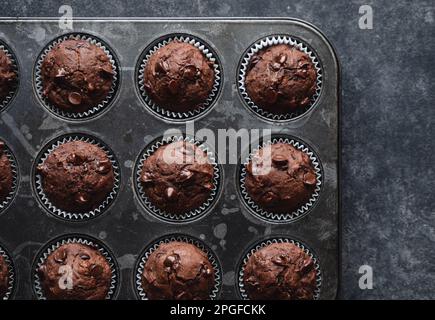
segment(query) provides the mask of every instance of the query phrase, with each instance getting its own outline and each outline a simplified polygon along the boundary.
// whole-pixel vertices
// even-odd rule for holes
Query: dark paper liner
[[[148,145],[141,153],[137,159],[134,171],[135,175],[133,179],[136,193],[141,204],[145,209],[149,213],[155,217],[166,222],[182,223],[195,221],[205,216],[212,209],[218,198],[221,189],[222,171],[218,163],[215,153],[209,150],[207,146],[201,142],[189,137],[179,136],[171,136],[173,137],[160,138]],[[209,197],[205,203],[198,208],[179,214],[166,212],[158,208],[149,200],[144,191],[140,179],[144,161],[149,157],[160,147],[176,141],[185,141],[194,144],[207,154],[208,158],[214,169],[213,188]]]
[[[254,245],[249,248],[239,263],[237,270],[237,281],[236,285],[241,299],[245,300],[249,300],[249,297],[244,287],[244,269],[250,257],[257,251],[265,247],[274,243],[290,243],[295,245],[301,249],[307,254],[309,255],[314,262],[316,273],[316,281],[317,287],[314,293],[314,300],[318,300],[320,297],[322,282],[322,275],[320,265],[316,256],[311,249],[302,243],[298,241],[288,237],[277,237],[261,241]]]
[[[12,189],[8,196],[1,202],[0,203],[0,215],[6,211],[13,201],[17,193],[19,184],[19,170],[16,158],[11,150],[7,145],[7,144],[4,140],[0,139],[2,141],[4,141],[5,145],[3,151],[4,153],[7,157],[9,161],[11,168],[13,177],[12,188]]]
[[[139,93],[145,105],[149,111],[158,117],[165,120],[175,122],[182,122],[199,118],[211,110],[216,101],[222,86],[222,68],[216,53],[211,46],[201,39],[190,34],[176,33],[159,38],[149,45],[140,56],[136,70],[136,80]],[[198,48],[204,55],[207,59],[213,63],[214,74],[215,78],[212,90],[205,102],[198,106],[195,110],[187,112],[176,112],[168,110],[154,103],[150,97],[148,96],[144,87],[144,70],[149,59],[156,51],[174,40],[191,44]]]
[[[4,42],[0,39],[0,50],[4,52],[11,61],[12,65],[17,77],[16,81],[12,89],[6,97],[2,100],[0,100],[0,113],[8,108],[16,95],[17,91],[18,91],[19,83],[20,76],[19,71],[17,60],[14,53],[10,47]]]
[[[72,221],[86,221],[97,217],[103,214],[111,205],[115,201],[120,188],[120,180],[121,178],[120,167],[116,158],[112,150],[104,143],[100,140],[92,136],[85,134],[78,133],[76,134],[66,134],[52,140],[40,151],[35,161],[32,174],[33,188],[38,202],[42,205],[45,210],[55,217],[63,220]],[[100,204],[98,208],[87,212],[68,212],[58,208],[53,204],[45,194],[43,188],[43,179],[36,169],[38,165],[43,164],[51,152],[52,152],[62,144],[74,141],[81,141],[93,144],[101,148],[107,155],[112,164],[114,175],[114,187],[107,197],[104,202]]]
[[[75,243],[89,246],[98,250],[106,259],[109,264],[112,273],[111,284],[109,291],[106,297],[106,300],[113,299],[116,295],[119,289],[120,277],[119,268],[113,254],[101,241],[86,235],[74,234],[72,235],[64,235],[48,242],[38,253],[34,261],[32,269],[32,274],[33,290],[35,295],[38,300],[46,300],[41,282],[38,274],[38,270],[52,252],[54,251],[64,244]]]
[[[265,37],[255,42],[243,55],[238,68],[238,85],[239,93],[246,106],[259,117],[265,120],[276,122],[285,122],[303,115],[314,107],[320,96],[322,88],[322,68],[319,60],[313,49],[309,47],[306,43],[301,40],[291,36],[285,35],[277,35]],[[310,102],[306,107],[299,109],[287,114],[275,114],[262,109],[253,102],[249,96],[245,87],[245,79],[252,56],[265,48],[280,44],[286,44],[293,47],[305,53],[310,57],[317,72],[317,85],[315,94],[311,97]]]
[[[9,287],[8,285],[8,290],[4,296],[0,298],[0,300],[9,300],[13,295],[15,290],[16,280],[16,276],[15,269],[11,256],[4,247],[0,244],[0,256],[2,256],[7,264],[8,264],[8,272],[9,270],[8,278],[9,282],[8,280]]]
[[[242,201],[248,209],[250,213],[259,218],[268,222],[279,223],[286,223],[293,222],[303,217],[309,213],[317,202],[320,195],[323,177],[322,171],[322,167],[315,152],[303,142],[293,137],[287,136],[277,136],[266,142],[262,142],[260,146],[253,150],[248,157],[240,164],[238,176],[239,190],[242,200]],[[289,144],[298,150],[302,151],[308,155],[314,168],[316,176],[316,187],[308,202],[293,212],[283,213],[276,213],[268,211],[259,206],[255,202],[250,196],[245,186],[246,172],[246,165],[251,161],[252,157],[259,149],[271,144],[275,144],[278,143],[284,143]]]
[[[146,247],[142,252],[135,266],[134,283],[135,290],[138,300],[148,300],[146,293],[142,286],[142,274],[146,263],[149,257],[161,244],[175,241],[184,242],[195,245],[206,254],[214,270],[215,284],[213,289],[210,294],[210,300],[217,300],[220,294],[222,283],[222,270],[216,254],[202,241],[194,237],[182,234],[174,234],[161,237]]]
[[[39,55],[34,70],[34,87],[38,98],[41,104],[51,113],[65,120],[73,121],[88,120],[96,117],[107,111],[115,99],[120,83],[120,64],[112,49],[102,40],[92,35],[84,33],[71,33],[60,36],[46,46]],[[96,106],[84,112],[68,112],[61,109],[52,104],[43,94],[43,81],[41,71],[42,63],[49,51],[62,42],[69,39],[81,40],[85,40],[92,44],[101,48],[109,58],[114,72],[112,82],[111,88],[106,98]]]

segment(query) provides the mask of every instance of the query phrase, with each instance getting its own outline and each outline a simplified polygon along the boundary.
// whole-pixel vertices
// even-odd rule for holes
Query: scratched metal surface
[[[138,255],[147,244],[165,234],[180,233],[194,236],[201,239],[215,251],[222,265],[223,273],[222,299],[238,298],[236,286],[236,267],[242,255],[253,243],[265,238],[284,235],[300,240],[313,250],[320,261],[323,280],[320,299],[335,299],[338,283],[339,250],[338,165],[338,67],[335,55],[327,40],[312,26],[296,20],[145,20],[76,20],[73,31],[90,33],[106,41],[119,58],[121,67],[121,83],[118,96],[110,110],[94,120],[71,124],[55,117],[40,105],[33,90],[33,67],[39,53],[48,42],[65,32],[59,28],[57,20],[0,20],[0,38],[10,45],[16,54],[20,69],[20,88],[11,106],[0,115],[0,138],[5,140],[17,158],[21,174],[21,181],[17,197],[8,210],[0,216],[0,242],[12,253],[18,275],[18,286],[14,298],[32,299],[31,266],[38,250],[48,241],[62,234],[79,233],[90,235],[100,239],[113,251],[121,269],[121,286],[118,299],[134,299],[133,270]],[[213,130],[231,128],[237,129],[271,128],[273,133],[289,134],[300,138],[316,151],[323,167],[323,185],[320,197],[315,208],[301,220],[288,224],[271,224],[252,217],[239,200],[236,181],[236,165],[223,165],[225,181],[223,192],[214,210],[201,220],[189,224],[177,225],[162,222],[146,213],[135,198],[132,182],[134,162],[142,148],[169,128],[185,129],[183,125],[168,124],[151,115],[145,108],[136,93],[134,71],[138,57],[149,43],[160,36],[175,32],[193,33],[203,39],[215,49],[222,64],[224,81],[222,93],[210,113],[195,122],[195,129],[206,127]],[[112,207],[99,218],[83,223],[58,221],[38,206],[31,189],[31,168],[38,151],[52,138],[68,132],[89,133],[101,139],[111,147],[121,164],[121,183],[120,194]],[[243,106],[237,91],[236,80],[237,66],[244,51],[254,42],[264,36],[280,33],[296,36],[307,42],[317,53],[323,68],[323,91],[316,107],[302,117],[285,125],[274,125],[260,120]]]

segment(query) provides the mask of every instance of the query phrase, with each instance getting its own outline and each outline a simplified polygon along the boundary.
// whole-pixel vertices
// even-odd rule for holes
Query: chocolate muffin
[[[8,55],[4,51],[0,49],[0,105],[6,97],[13,91],[16,85],[17,81],[17,74],[12,62]]]
[[[278,213],[290,213],[298,209],[309,201],[316,187],[317,178],[314,168],[308,155],[289,144],[285,143],[276,143],[267,145],[259,150],[252,156],[252,160],[246,165],[246,175],[245,184],[247,192],[254,202],[264,209],[271,212]]]
[[[4,142],[0,140],[0,204],[5,201],[8,196],[11,192],[13,188],[13,174],[11,164],[8,157],[5,152],[5,146]]]
[[[63,41],[50,50],[47,54],[42,63],[41,70],[43,85],[43,96],[56,107],[66,112],[75,113],[85,112],[103,102],[108,95],[112,86],[114,71],[109,58],[102,48],[85,40],[77,40],[71,39]]]
[[[114,172],[112,164],[105,151],[98,146],[84,141],[72,141],[60,145],[48,155],[45,161],[37,167],[37,172],[41,175],[43,191],[50,201],[58,208],[68,212],[86,212],[97,208],[103,203],[114,187]]]
[[[161,210],[170,213],[181,214],[197,208],[204,204],[209,197],[214,187],[213,177],[214,175],[214,169],[207,156],[207,153],[194,144],[186,141],[177,141],[159,147],[155,152],[144,161],[140,179],[145,194],[154,205]]]
[[[5,259],[1,254],[0,256],[0,300],[3,299],[8,291],[9,285],[9,267]]]
[[[102,300],[107,297],[111,284],[112,273],[111,268],[106,258],[96,249],[89,246],[76,243],[69,243],[61,246],[51,253],[40,267],[38,273],[43,291],[44,296],[50,300]]]
[[[273,243],[255,252],[248,260],[244,268],[243,282],[249,299],[254,300],[313,300],[317,286],[316,281],[316,271],[313,259],[301,249],[295,245],[290,243]]]
[[[316,93],[316,83],[317,73],[314,65],[310,57],[305,53],[294,47],[284,44],[280,44],[263,49],[251,58],[246,77],[245,84],[248,95],[256,105],[264,110],[276,115],[291,113],[304,108],[309,104],[311,97]]]
[[[214,73],[213,64],[198,48],[191,44],[174,40],[156,51],[150,58],[145,67],[144,74],[144,87],[146,92],[155,104],[173,112],[188,112],[196,109],[207,100],[213,88],[214,80]]]
[[[142,275],[142,285],[147,297],[151,300],[208,300],[214,286],[214,281],[215,277],[213,268],[205,253],[195,245],[183,242],[173,241],[173,242],[161,244],[149,257],[145,265]]]

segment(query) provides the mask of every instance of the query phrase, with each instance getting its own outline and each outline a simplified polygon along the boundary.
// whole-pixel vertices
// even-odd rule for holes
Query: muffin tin
[[[332,299],[336,297],[339,279],[339,191],[338,182],[339,160],[339,66],[334,50],[323,34],[315,27],[303,21],[290,19],[76,19],[73,30],[59,29],[58,19],[0,19],[0,38],[14,55],[19,68],[19,86],[7,109],[0,112],[0,137],[14,153],[20,173],[19,188],[16,196],[0,214],[0,243],[10,254],[16,270],[16,287],[12,298],[21,299],[37,298],[34,292],[33,266],[40,251],[58,237],[69,238],[77,234],[97,239],[112,252],[119,270],[117,299],[137,299],[136,278],[137,266],[144,252],[160,239],[168,237],[189,237],[200,240],[217,259],[222,269],[220,292],[216,294],[221,299],[235,299],[244,298],[239,289],[239,267],[246,255],[260,243],[281,239],[303,243],[315,257],[321,276],[319,299]],[[240,164],[220,164],[220,188],[212,208],[198,219],[174,222],[160,219],[145,209],[135,187],[137,162],[144,149],[159,138],[170,128],[185,131],[185,120],[162,117],[148,108],[141,93],[138,72],[145,52],[160,39],[167,39],[180,34],[189,35],[194,39],[201,39],[211,50],[219,65],[220,83],[212,102],[205,112],[194,119],[195,130],[207,128],[217,133],[219,129],[271,129],[273,135],[293,138],[313,152],[321,170],[321,187],[316,201],[300,218],[283,221],[261,218],[246,205],[240,187]],[[119,163],[120,182],[116,197],[102,216],[74,221],[56,218],[43,207],[35,194],[33,168],[38,156],[47,144],[66,134],[91,135],[109,147]],[[35,76],[38,58],[45,48],[59,37],[82,34],[101,40],[116,58],[118,82],[110,102],[110,107],[90,117],[69,119],[47,109],[39,97]],[[305,113],[286,119],[271,119],[263,117],[252,110],[239,88],[240,70],[245,54],[261,39],[286,36],[307,45],[318,60],[321,72],[321,89],[311,107]]]

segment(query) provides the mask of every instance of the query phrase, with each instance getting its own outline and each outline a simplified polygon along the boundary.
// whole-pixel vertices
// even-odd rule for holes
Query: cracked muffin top
[[[252,160],[246,165],[246,175],[245,184],[247,192],[254,202],[262,208],[273,213],[291,213],[298,209],[309,201],[316,188],[317,178],[314,168],[308,155],[289,144],[285,143],[277,143],[267,145],[259,150],[252,156]]]
[[[209,161],[207,153],[194,144],[186,141],[177,141],[159,147],[155,152],[144,161],[140,179],[144,192],[151,202],[159,209],[169,213],[181,214],[198,208],[206,202],[215,186],[214,183],[214,167]]]
[[[251,58],[246,77],[245,84],[247,92],[252,101],[259,107],[273,114],[287,114],[306,107],[310,102],[311,97],[315,94],[317,74],[315,67],[310,57],[305,53],[292,46],[284,44],[279,44],[261,50]]]
[[[47,157],[44,162],[37,167],[37,172],[41,175],[43,191],[47,197],[57,208],[70,212],[85,212],[93,210],[99,207],[106,199],[113,189],[115,181],[112,163],[105,151],[98,146],[84,141],[73,141],[62,144],[52,151]]]
[[[215,276],[213,268],[206,254],[195,245],[184,242],[173,241],[168,243],[162,243],[149,257],[145,265],[142,275],[142,286],[148,298],[152,300],[208,300],[213,289]]]
[[[244,268],[244,274],[243,278],[246,291],[250,300],[310,300],[314,298],[315,291],[317,287],[315,263],[311,257],[299,247],[291,243],[273,243],[255,252],[248,260]]]
[[[150,58],[145,67],[144,74],[144,86],[145,90],[152,100],[159,106],[175,112],[186,112],[194,110],[200,105],[206,101],[212,91],[214,82],[214,74],[213,63],[207,59],[203,52],[193,45],[188,43],[177,41],[173,41],[168,44],[158,49]]]
[[[47,54],[42,63],[41,69],[41,73],[43,84],[43,96],[56,107],[66,112],[75,113],[81,113],[89,110],[103,102],[109,94],[113,81],[114,70],[109,58],[102,48],[85,40],[77,40],[71,39],[63,41],[51,49]]]
[[[38,274],[42,287],[44,296],[50,300],[102,300],[106,298],[110,289],[111,284],[112,272],[109,264],[107,260],[97,249],[90,246],[76,243],[69,243],[60,246],[50,254],[38,270]]]

